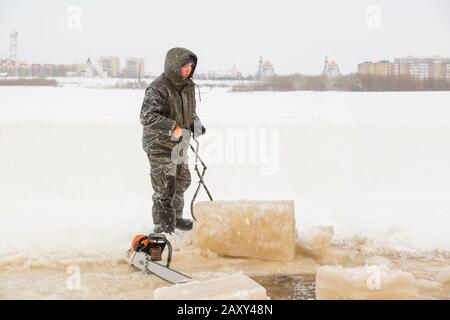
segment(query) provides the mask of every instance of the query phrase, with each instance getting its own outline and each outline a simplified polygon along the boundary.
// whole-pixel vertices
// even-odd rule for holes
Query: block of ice
[[[207,249],[220,255],[240,257],[248,257],[267,260],[282,261],[292,261],[295,256],[295,217],[293,201],[255,201],[241,200],[239,201],[210,201],[198,202],[194,207],[194,213],[197,220],[194,224],[192,236],[193,246],[203,249]]]
[[[384,265],[380,266],[367,266],[351,268],[345,268],[341,266],[323,266],[318,269],[316,275],[316,299],[417,299],[419,294],[418,285],[416,280],[412,274],[399,270],[392,270],[388,267]]]
[[[201,281],[195,280],[190,282],[154,289],[153,296],[155,300],[235,300],[265,300],[269,299],[266,293],[266,289],[249,277],[241,273],[239,273]]]

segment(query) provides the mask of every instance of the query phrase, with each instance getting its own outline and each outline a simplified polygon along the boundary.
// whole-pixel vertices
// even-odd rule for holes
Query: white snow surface
[[[405,250],[450,249],[450,166],[450,92],[380,92],[368,93],[332,92],[268,92],[234,93],[226,89],[202,88],[202,102],[197,101],[197,112],[208,131],[200,140],[203,159],[208,165],[205,180],[216,200],[295,200],[297,231],[304,231],[315,225],[333,225],[335,238],[349,238],[360,235],[367,236],[381,247]],[[151,190],[148,161],[141,145],[141,130],[139,114],[144,94],[143,90],[120,90],[71,87],[0,87],[0,258],[23,251],[54,250],[77,250],[105,248],[126,248],[134,233],[151,231]],[[237,132],[249,134],[256,132],[256,144],[246,144],[243,150],[256,153],[256,159],[241,162],[227,159],[229,135]],[[191,169],[193,183],[186,194],[185,216],[189,216],[189,204],[198,179]],[[197,200],[208,200],[202,190]],[[239,154],[238,147],[231,144],[231,150]]]

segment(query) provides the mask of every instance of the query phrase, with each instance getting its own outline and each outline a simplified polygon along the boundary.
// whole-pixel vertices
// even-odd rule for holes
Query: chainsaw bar
[[[150,256],[145,253],[141,252],[134,252],[130,253],[129,260],[129,264],[134,266],[139,269],[150,273],[155,275],[163,280],[174,284],[187,282],[192,280],[190,277],[175,270],[169,268],[157,262],[151,260]]]

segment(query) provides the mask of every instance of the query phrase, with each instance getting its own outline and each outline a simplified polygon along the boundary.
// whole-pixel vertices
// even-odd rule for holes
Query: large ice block
[[[388,267],[384,265],[378,266],[367,266],[351,268],[345,268],[341,266],[323,266],[318,269],[316,275],[316,299],[320,300],[345,299],[417,299],[419,295],[417,282],[413,275],[410,273],[399,270],[392,270]]]
[[[269,299],[266,293],[266,289],[244,274],[238,273],[208,280],[196,281],[159,288],[154,290],[153,295],[155,300],[234,300],[265,300]]]
[[[294,201],[257,201],[241,200],[239,201],[208,201],[198,202],[194,207],[194,213],[197,220],[194,224],[192,238],[194,246],[203,249],[207,249],[220,255],[240,257],[250,257],[259,259],[279,261],[290,261],[294,259],[296,243]]]

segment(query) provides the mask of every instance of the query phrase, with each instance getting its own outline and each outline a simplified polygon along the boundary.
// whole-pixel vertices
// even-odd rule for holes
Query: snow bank
[[[435,278],[436,280],[437,281],[441,283],[450,283],[450,266],[439,271]]]
[[[248,257],[266,260],[283,261],[292,261],[295,256],[295,217],[293,201],[255,201],[242,200],[238,201],[208,201],[198,202],[194,207],[194,213],[197,220],[194,224],[192,238],[194,247],[210,250],[218,254],[227,256]]]
[[[316,299],[320,300],[323,299],[416,299],[419,297],[418,284],[414,276],[410,273],[399,270],[392,270],[386,266],[367,266],[351,268],[345,268],[341,266],[322,266],[317,270],[316,279]]]
[[[429,290],[427,291],[441,290],[442,288],[442,284],[438,282],[426,279],[419,279],[418,278],[417,283],[419,287],[422,291]]]
[[[200,154],[209,167],[205,179],[213,195],[226,199],[237,199],[243,196],[255,199],[296,199],[298,230],[316,224],[333,224],[335,228],[334,240],[360,232],[371,239],[378,235],[389,247],[431,250],[437,248],[450,249],[450,234],[447,229],[450,222],[449,178],[450,149],[443,148],[450,131],[449,92],[386,93],[299,92],[230,93],[214,89],[206,92],[197,110],[209,132],[200,138]],[[27,241],[46,241],[61,245],[62,234],[72,233],[78,236],[70,242],[77,248],[83,239],[93,243],[105,234],[113,238],[122,233],[142,227],[151,228],[151,186],[148,174],[149,164],[141,145],[141,128],[138,122],[143,90],[111,90],[78,88],[2,87],[0,110],[0,175],[4,183],[0,184],[0,206],[5,223],[0,226],[0,252],[11,249],[15,252],[26,247]],[[240,145],[249,149],[242,164],[237,161]],[[196,175],[185,196],[187,201],[194,195]],[[279,130],[279,138],[272,140],[272,129]],[[280,106],[282,112],[274,114],[273,106]],[[267,176],[260,173],[269,168],[273,174]],[[396,225],[405,229],[395,228],[385,234],[386,229]],[[207,200],[201,190],[198,200]],[[257,137],[255,141],[249,140],[254,131]],[[235,153],[228,162],[229,149]],[[256,164],[250,161],[255,156]],[[189,214],[187,205],[184,214]]]
[[[153,293],[155,300],[202,300],[206,299],[211,300],[265,300],[269,299],[266,293],[266,289],[247,276],[241,273],[229,275],[222,277],[199,281],[195,280],[190,282],[156,289]]]
[[[381,266],[385,266],[390,267],[392,262],[387,258],[380,256],[371,256],[373,257],[366,258],[365,261],[366,264],[369,265]]]
[[[313,226],[307,231],[300,234],[298,244],[299,250],[303,253],[314,257],[321,261],[327,257],[329,253],[329,248],[331,244],[334,231],[333,226]]]

